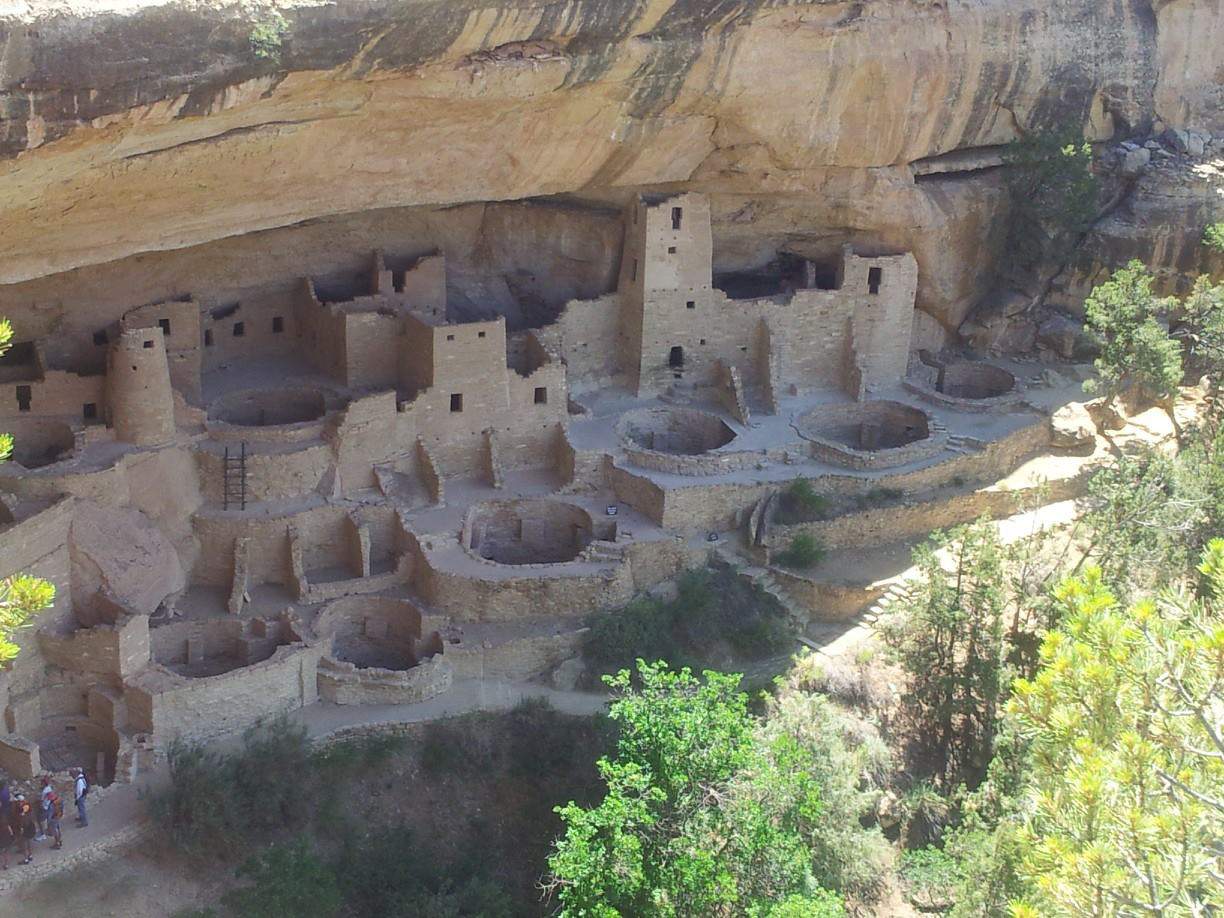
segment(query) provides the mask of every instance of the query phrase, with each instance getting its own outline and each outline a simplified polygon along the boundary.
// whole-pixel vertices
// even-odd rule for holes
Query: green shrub
[[[1204,243],[1209,247],[1218,251],[1224,252],[1224,222],[1210,224],[1205,228],[1204,235]]]
[[[785,550],[775,555],[774,560],[783,566],[801,569],[810,569],[820,562],[826,555],[825,549],[819,539],[808,533],[799,533],[793,537]]]
[[[903,492],[899,489],[887,487],[876,487],[871,489],[858,499],[860,506],[869,507],[878,507],[898,500],[903,496]]]
[[[342,903],[340,889],[335,872],[315,853],[308,839],[301,836],[287,843],[276,845],[248,859],[236,872],[240,878],[250,881],[251,885],[240,887],[225,894],[222,902],[237,915],[247,918],[279,918],[290,915],[300,918],[332,918],[339,913]]]
[[[952,891],[960,880],[960,871],[956,860],[940,849],[932,846],[903,852],[901,872],[909,888],[909,897],[914,904],[925,910],[942,909],[950,903]]]
[[[278,63],[281,55],[284,37],[289,28],[288,22],[277,12],[273,12],[270,16],[254,25],[251,30],[248,37],[251,48],[257,58]]]

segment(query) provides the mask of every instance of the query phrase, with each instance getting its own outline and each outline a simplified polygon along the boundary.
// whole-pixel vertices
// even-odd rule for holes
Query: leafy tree
[[[1041,669],[1033,680],[1017,680],[1010,708],[1032,751],[1021,873],[1033,883],[1028,903],[1018,908],[1017,915],[1206,914],[1224,908],[1224,879],[1218,871],[1219,842],[1224,836],[1224,727],[1220,718],[1224,700],[1224,539],[1210,543],[1200,569],[1204,584],[1201,596],[1172,591],[1122,607],[1094,567],[1060,587],[1058,596],[1067,608],[1062,626],[1045,637]]]
[[[1187,368],[1194,374],[1207,374],[1217,389],[1221,383],[1220,375],[1224,373],[1224,284],[1213,284],[1207,276],[1199,276],[1191,291],[1180,304],[1174,335],[1184,347]]]
[[[706,671],[700,680],[688,670],[669,671],[664,664],[638,663],[636,682],[628,671],[604,678],[616,695],[609,715],[621,725],[616,756],[597,763],[608,790],[601,804],[587,810],[572,802],[557,810],[567,828],[549,859],[549,889],[557,895],[564,916],[668,916],[769,915],[793,895],[819,903],[820,914],[837,915],[840,907],[814,880],[801,828],[816,821],[821,809],[819,786],[804,767],[811,761],[799,742],[780,737],[768,743],[756,738],[745,695],[736,690],[740,677]]]
[[[1207,225],[1204,232],[1204,242],[1208,247],[1224,253],[1224,223],[1216,223]]]
[[[1005,266],[1013,281],[1023,287],[1045,262],[1066,252],[1076,238],[1088,229],[1097,211],[1099,185],[1092,171],[1092,150],[1076,127],[1064,127],[1051,131],[1030,133],[1011,143],[1004,152],[1005,172],[1011,205],[1007,250],[1010,260]]]
[[[935,534],[913,554],[920,574],[907,596],[893,607],[894,611],[883,624],[883,635],[910,679],[903,703],[912,718],[915,751],[933,757],[939,787],[948,791],[964,773],[989,753],[1002,690],[1003,652],[1003,614],[1005,606],[1003,553],[993,526],[985,521]]]
[[[235,914],[244,918],[282,918],[288,914],[299,918],[332,918],[340,912],[342,902],[339,886],[334,872],[314,851],[309,840],[303,835],[289,842],[276,845],[250,858],[237,871],[238,877],[251,881],[249,885],[232,890],[223,897],[224,904]]]
[[[16,632],[29,624],[37,614],[47,608],[54,602],[56,588],[50,583],[37,577],[21,574],[17,574],[0,580],[0,665],[17,657],[20,649],[13,639]],[[9,320],[0,318],[0,356],[4,355],[11,346],[13,331]],[[12,454],[13,440],[9,434],[0,433],[0,462],[7,460]]]
[[[1168,310],[1169,302],[1152,294],[1153,277],[1139,261],[1134,260],[1095,288],[1085,302],[1086,325],[1100,340],[1101,352],[1095,363],[1099,378],[1085,382],[1085,390],[1111,396],[1120,394],[1131,385],[1137,386],[1143,396],[1166,405],[1172,417],[1171,400],[1182,380],[1182,350],[1160,318]]]

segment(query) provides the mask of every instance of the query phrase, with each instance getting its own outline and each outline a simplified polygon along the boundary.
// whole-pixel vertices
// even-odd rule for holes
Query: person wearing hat
[[[19,862],[23,865],[32,863],[32,842],[36,834],[36,829],[33,808],[22,793],[14,795],[12,808],[13,820],[13,827],[19,847],[19,853],[24,854],[24,859]]]
[[[81,827],[88,826],[85,798],[89,791],[89,784],[85,776],[83,768],[78,767],[72,769],[70,773],[74,779],[74,800],[77,810],[77,824]]]

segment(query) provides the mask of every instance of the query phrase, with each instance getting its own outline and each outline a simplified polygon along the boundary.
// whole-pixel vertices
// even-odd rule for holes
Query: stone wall
[[[446,645],[445,658],[459,678],[523,681],[536,678],[552,669],[559,663],[580,653],[582,644],[589,629],[582,628],[548,635],[539,635],[494,643]]]
[[[259,719],[314,703],[317,698],[317,668],[323,647],[294,644],[277,648],[271,659],[211,677],[191,678],[178,675],[156,664],[125,682],[125,695],[132,730],[154,734],[162,743],[177,737],[200,740],[242,729]]]
[[[453,672],[449,660],[438,654],[406,670],[391,670],[376,668],[360,668],[351,663],[323,656],[318,669],[318,692],[323,700],[337,704],[409,704],[418,703],[448,691],[453,681]]]
[[[44,658],[50,664],[70,671],[94,673],[120,678],[134,674],[146,665],[150,658],[150,636],[147,615],[129,615],[114,625],[102,624],[89,628],[78,628],[66,633],[45,629],[38,632],[38,642]]]

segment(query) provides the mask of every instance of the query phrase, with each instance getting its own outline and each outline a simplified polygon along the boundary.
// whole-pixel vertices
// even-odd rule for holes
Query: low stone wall
[[[177,736],[187,739],[200,740],[242,729],[261,718],[308,705],[317,700],[317,670],[323,647],[298,644],[279,646],[269,659],[215,676],[189,679],[156,664],[124,682],[130,727],[139,732],[154,734],[160,744]]]
[[[262,452],[258,447],[248,450],[246,457],[246,495],[248,502],[266,501],[303,496],[316,490],[334,462],[333,450],[328,444],[310,443],[299,449]],[[220,504],[224,497],[224,451],[215,446],[195,450],[195,457],[200,479],[200,489],[206,501]],[[230,445],[230,456],[238,455],[238,445]]]
[[[446,692],[453,682],[453,670],[449,661],[439,654],[406,670],[392,670],[377,668],[364,668],[326,656],[321,659],[317,673],[319,696],[324,700],[339,704],[406,704],[420,702]]]
[[[883,593],[881,589],[850,583],[826,581],[815,579],[778,567],[770,567],[770,573],[788,595],[811,614],[812,620],[820,622],[841,622],[854,618]]]
[[[64,633],[47,629],[38,632],[38,642],[44,658],[50,664],[71,671],[98,673],[123,678],[136,672],[149,662],[150,656],[150,639],[147,615],[130,615],[115,625],[98,625],[91,628],[80,628]]]
[[[557,664],[578,654],[589,629],[584,628],[555,634],[521,638],[494,644],[488,643],[473,645],[447,644],[444,655],[459,678],[482,678],[519,681],[535,678],[554,668]]]

